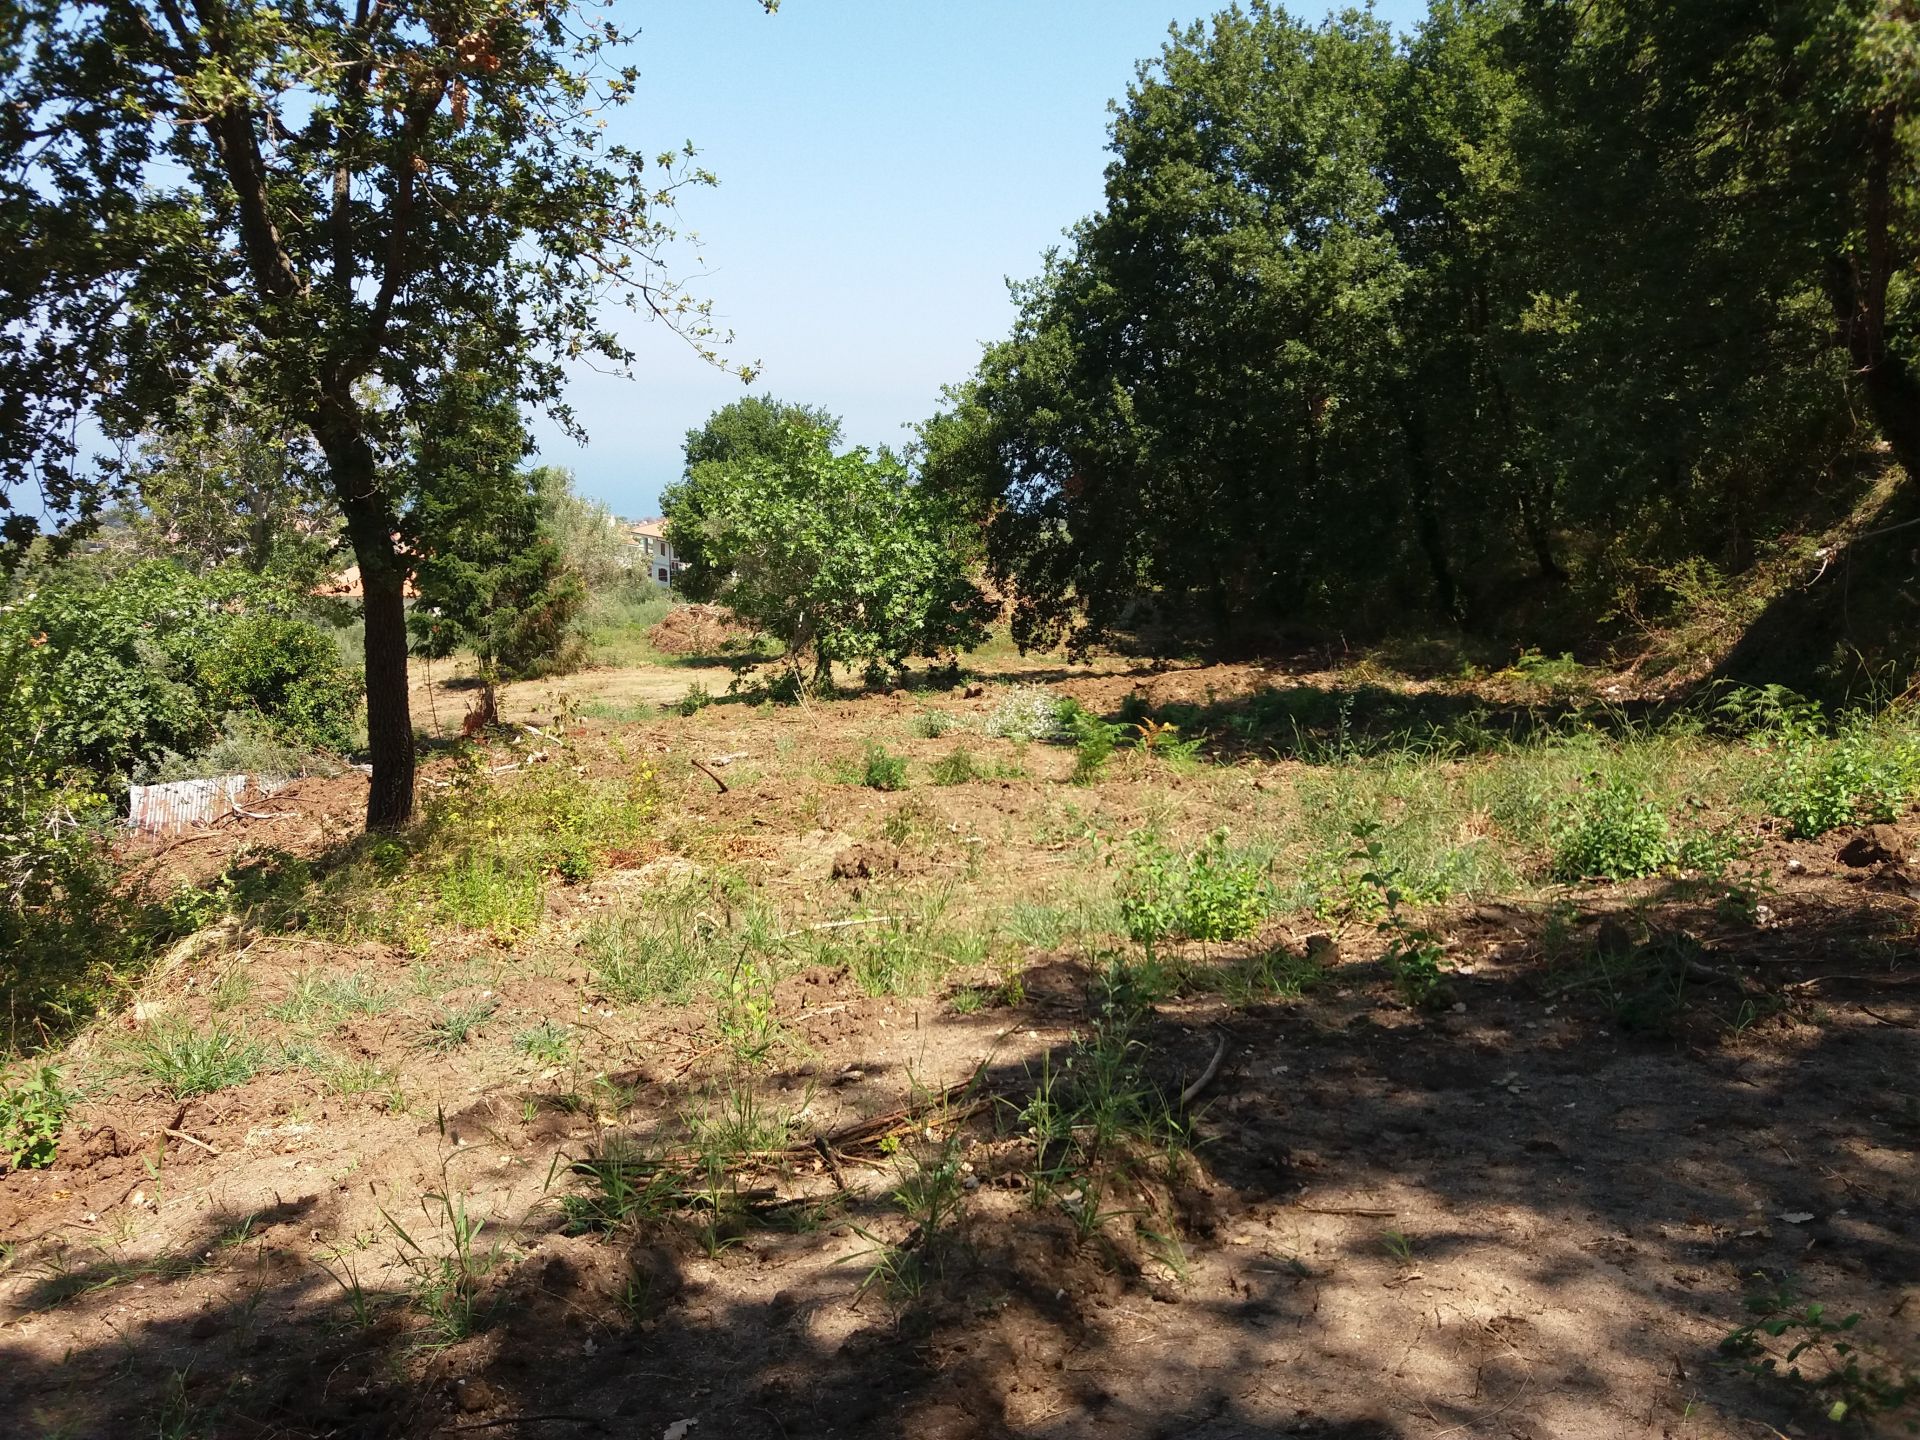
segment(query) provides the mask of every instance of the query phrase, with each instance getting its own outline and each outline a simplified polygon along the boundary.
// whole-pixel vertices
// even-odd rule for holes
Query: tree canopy
[[[1681,8],[1634,0],[1438,0],[1411,37],[1352,10],[1309,25],[1260,0],[1175,32],[1116,107],[1104,203],[1017,293],[1018,321],[920,432],[927,482],[984,513],[990,569],[1016,597],[1015,632],[1024,644],[1111,631],[1145,599],[1228,630],[1299,619],[1354,621],[1419,613],[1486,627],[1521,600],[1602,613],[1622,587],[1687,556],[1745,565],[1760,545],[1839,501],[1848,456],[1861,453],[1863,415],[1911,472],[1920,463],[1913,370],[1915,21],[1880,0]]]
[[[719,413],[706,429],[689,434],[687,475],[663,495],[669,538],[686,567],[677,584],[693,600],[716,600],[783,643],[796,680],[804,662],[811,662],[814,682],[827,678],[834,662],[896,667],[912,656],[933,657],[981,639],[992,609],[970,575],[967,530],[947,501],[918,485],[897,458],[860,449],[834,454],[838,424],[809,408],[756,400]],[[717,457],[706,441],[715,434],[746,433],[751,439]]]
[[[544,407],[571,424],[561,393],[567,363],[591,356],[620,367],[630,356],[601,308],[609,297],[671,321],[708,353],[717,339],[701,308],[671,282],[663,263],[676,189],[708,179],[685,151],[650,159],[609,141],[598,113],[632,98],[636,72],[614,62],[631,36],[583,0],[543,3],[320,0],[290,8],[243,0],[213,0],[185,9],[166,0],[23,0],[0,27],[0,314],[0,493],[36,487],[50,513],[71,523],[95,517],[127,477],[116,456],[90,457],[82,438],[168,434],[189,425],[188,396],[207,374],[220,389],[254,397],[310,434],[364,580],[372,825],[395,825],[412,812],[413,737],[407,707],[404,555],[396,544],[421,468],[403,463],[406,441],[475,369],[519,408]],[[16,509],[0,525],[16,551],[38,528],[33,514]]]

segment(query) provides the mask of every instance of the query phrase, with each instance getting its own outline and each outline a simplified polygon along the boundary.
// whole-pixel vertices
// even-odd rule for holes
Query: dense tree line
[[[1772,539],[1847,501],[1860,469],[1847,464],[1877,437],[1912,474],[1920,461],[1920,398],[1915,365],[1915,125],[1920,23],[1900,0],[1743,0],[1681,7],[1648,0],[1440,0],[1409,38],[1352,10],[1308,25],[1259,0],[1173,34],[1116,107],[1104,206],[1018,292],[1018,323],[920,433],[925,480],[983,514],[990,569],[1017,596],[1016,634],[1024,643],[1110,632],[1146,597],[1227,631],[1293,619],[1429,616],[1489,626],[1521,602],[1595,617],[1623,586],[1685,556],[1738,570]]]

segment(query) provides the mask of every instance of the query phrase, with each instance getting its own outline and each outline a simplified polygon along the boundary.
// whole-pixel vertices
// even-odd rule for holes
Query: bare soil
[[[467,936],[420,955],[221,927],[183,945],[149,980],[139,1011],[207,1019],[223,981],[245,974],[253,1026],[305,973],[430,976],[388,1013],[346,1019],[327,1039],[338,1052],[397,1071],[409,1103],[334,1093],[297,1069],[179,1103],[124,1080],[100,1086],[66,1132],[55,1167],[0,1177],[0,1430],[10,1435],[845,1437],[1514,1437],[1742,1437],[1865,1433],[1720,1354],[1749,1291],[1789,1276],[1891,1354],[1920,1355],[1920,1218],[1915,1209],[1920,996],[1906,833],[1847,834],[1767,845],[1776,887],[1765,926],[1737,925],[1653,884],[1465,905],[1437,917],[1456,965],[1447,1007],[1424,1012],[1397,999],[1368,930],[1341,935],[1325,986],[1233,1007],[1206,983],[1158,998],[1138,1036],[1140,1069],[1168,1105],[1221,1059],[1188,1107],[1195,1143],[1171,1179],[1128,1182],[1097,1200],[1111,1213],[1084,1239],[1058,1199],[1037,1203],[1019,1110],[1101,1018],[1097,955],[1028,946],[1014,971],[956,972],[927,996],[867,995],[843,966],[797,969],[775,990],[782,1043],[743,1083],[707,1009],[615,1004],[575,948],[581,925],[679,877],[730,866],[799,926],[876,913],[907,886],[1038,897],[1087,854],[1056,824],[1071,755],[1034,746],[1023,776],[887,797],[807,770],[876,736],[922,762],[953,746],[904,736],[922,697],[897,693],[787,710],[718,705],[687,719],[579,727],[576,752],[652,755],[666,786],[657,844],[552,897],[541,938],[507,950]],[[752,1216],[709,1229],[699,1212],[612,1234],[568,1235],[555,1196],[576,1186],[566,1167],[623,1134],[663,1143],[741,1084],[792,1121],[792,1145],[741,1169],[728,1184],[762,1193]],[[320,857],[354,832],[365,781],[353,774],[280,792],[277,816],[138,848],[129,859],[155,873],[206,880],[242,845]],[[1697,970],[1693,1004],[1664,1032],[1628,1029],[1565,953],[1681,941]],[[1274,767],[1247,760],[1216,784],[1129,770],[1098,789],[1105,827],[1149,811],[1203,824],[1225,805],[1258,807]],[[444,1344],[421,1319],[419,1257],[448,1253],[451,1201],[484,1223],[476,1248],[494,1248],[471,1335]],[[1255,666],[1166,671],[1111,662],[1097,671],[1027,672],[1106,709],[1137,688],[1155,702],[1234,694],[1270,678]],[[911,1155],[952,1136],[970,1169],[951,1234],[916,1238],[891,1196]],[[497,1007],[477,1042],[442,1054],[420,1043],[426,1019],[444,1005],[486,999]],[[932,1279],[916,1298],[865,1283],[883,1246],[927,1244]],[[1286,916],[1251,944],[1185,956],[1200,976],[1260,949],[1307,950],[1312,922]],[[568,693],[677,698],[688,671],[590,677]],[[580,1037],[578,1057],[558,1066],[518,1053],[508,1037],[551,1018]],[[103,1064],[133,1013],[76,1041],[69,1065]],[[954,996],[971,984],[1018,997],[965,1013]],[[510,715],[548,712],[558,688],[508,701]],[[916,840],[890,839],[886,823],[910,802]],[[977,719],[992,693],[939,700]]]

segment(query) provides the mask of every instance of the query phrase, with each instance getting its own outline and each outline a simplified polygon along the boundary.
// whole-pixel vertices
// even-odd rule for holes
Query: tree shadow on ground
[[[27,1435],[388,1436],[477,1433],[661,1436],[682,1419],[728,1437],[1311,1436],[1382,1440],[1435,1436],[1748,1435],[1742,1424],[1812,1425],[1835,1391],[1803,1406],[1786,1386],[1763,1387],[1715,1351],[1758,1276],[1864,1312],[1878,1342],[1913,1345],[1900,1297],[1920,1282],[1920,1229],[1911,1202],[1920,1129],[1912,1028],[1920,1019],[1911,919],[1881,897],[1794,908],[1763,932],[1718,926],[1679,895],[1637,930],[1576,929],[1522,906],[1454,917],[1456,954],[1471,957],[1437,1013],[1395,999],[1391,964],[1357,952],[1299,992],[1218,998],[1240,956],[1191,965],[1186,986],[1154,996],[1125,1049],[1135,1084],[1189,1125],[1190,1151],[1150,1184],[1152,1166],[1035,1189],[1042,1158],[1022,1136],[1044,1076],[1087,1074],[1088,1051],[1063,1037],[1043,1062],[989,1062],[966,1093],[1002,1098],[969,1113],[978,1187],[949,1231],[914,1237],[892,1197],[910,1156],[846,1167],[862,1191],[792,1225],[704,1232],[710,1211],[601,1234],[568,1235],[557,1205],[495,1230],[514,1258],[474,1283],[472,1327],[436,1322],[434,1255],[374,1295],[369,1258],[392,1234],[351,1249],[337,1232],[339,1193],[244,1213],[217,1208],[158,1260],[28,1258],[0,1353],[0,1407]],[[1109,1024],[1115,990],[1096,967],[1062,957],[1034,974],[1022,1005],[958,1018],[989,1056],[1008,1027]],[[928,1261],[918,1293],[862,1284],[880,1254],[916,1251]],[[1626,978],[1680,985],[1677,1003],[1653,1013],[1624,1002]],[[670,1110],[635,1117],[642,1140],[663,1141]],[[52,1350],[38,1336],[52,1317],[83,1341]],[[162,1289],[198,1297],[142,1318]],[[1092,1227],[1077,1225],[1076,1202],[1112,1211]],[[1189,1107],[1177,1097],[1222,1058]]]

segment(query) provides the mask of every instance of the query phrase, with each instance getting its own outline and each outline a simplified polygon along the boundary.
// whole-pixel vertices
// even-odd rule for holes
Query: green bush
[[[31,1069],[17,1081],[0,1080],[0,1156],[11,1169],[44,1168],[52,1163],[68,1111],[77,1097],[63,1085],[58,1071],[52,1065],[44,1065]]]
[[[1777,729],[1781,760],[1779,771],[1768,787],[1767,799],[1774,814],[1786,821],[1795,837],[1811,838],[1856,821],[1885,822],[1894,820],[1920,786],[1920,737],[1890,718],[1878,722],[1859,713],[1849,716],[1833,737],[1823,734],[1815,717],[1790,718]]]
[[[1675,860],[1676,850],[1670,826],[1662,810],[1626,778],[1617,778],[1586,790],[1572,816],[1554,829],[1552,874],[1555,879],[1569,883],[1592,878],[1620,880],[1652,875]]]
[[[870,788],[885,791],[897,791],[907,788],[907,761],[902,757],[891,754],[879,743],[870,743],[865,753],[861,782]]]
[[[981,777],[972,753],[962,745],[935,762],[931,768],[932,779],[936,785],[946,786],[965,784]]]
[[[237,616],[224,628],[212,650],[200,662],[210,698],[218,710],[253,710],[283,736],[315,749],[343,751],[355,744],[355,716],[365,688],[360,676],[338,664],[333,641],[312,622],[283,615],[263,613]]]
[[[959,727],[961,723],[958,718],[946,711],[929,708],[917,712],[912,724],[913,732],[923,738],[937,739]]]
[[[1060,723],[1075,743],[1076,763],[1071,782],[1078,785],[1091,784],[1099,776],[1125,732],[1124,725],[1107,722],[1069,699],[1062,704],[1058,712]]]
[[[223,717],[234,712],[257,714],[289,737],[310,745],[343,748],[350,743],[361,684],[341,662],[330,635],[299,613],[306,599],[244,572],[194,575],[166,562],[146,562],[118,575],[72,562],[36,569],[17,580],[0,614],[0,678],[15,701],[0,713],[0,751],[30,749],[41,773],[83,769],[111,793],[142,762],[199,752],[214,740]],[[19,758],[0,752],[0,764]]]
[[[1132,861],[1120,891],[1121,920],[1131,938],[1144,945],[1164,939],[1222,941],[1243,938],[1255,932],[1273,904],[1263,867],[1249,859],[1231,854],[1225,829],[1214,832],[1197,848],[1183,856],[1171,850],[1156,836],[1145,833],[1134,838]]]

